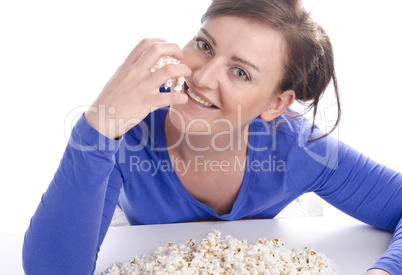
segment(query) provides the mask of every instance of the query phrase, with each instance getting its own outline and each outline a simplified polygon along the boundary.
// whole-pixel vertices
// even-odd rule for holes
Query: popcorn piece
[[[159,69],[167,65],[172,64],[179,64],[180,62],[174,58],[169,56],[163,56],[165,57],[161,57],[159,60],[151,70],[151,72],[154,72]],[[172,89],[175,91],[181,93],[183,88],[183,85],[185,81],[185,78],[183,77],[176,78],[174,78],[168,79],[165,83],[165,89],[172,87],[174,81],[178,81],[176,83],[176,86]]]
[[[179,77],[177,80],[176,86],[175,86],[174,90],[177,92],[182,92],[183,87],[185,80],[185,78],[183,77]]]
[[[303,250],[298,248],[290,249],[285,248],[283,240],[279,238],[268,240],[261,238],[252,244],[248,245],[246,241],[240,241],[230,236],[221,239],[221,233],[216,230],[210,233],[199,243],[192,239],[183,244],[176,245],[170,242],[164,247],[160,247],[151,255],[142,255],[127,262],[115,263],[102,274],[107,275],[162,274],[265,274],[274,274],[283,275],[288,274],[307,275],[318,274],[333,275],[337,273],[333,265],[333,261],[327,258],[325,255],[307,247]]]

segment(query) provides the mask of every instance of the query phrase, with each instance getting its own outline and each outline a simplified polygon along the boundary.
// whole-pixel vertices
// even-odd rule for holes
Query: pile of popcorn
[[[142,255],[127,262],[115,263],[102,274],[107,275],[159,274],[211,274],[216,275],[220,274],[224,275],[235,274],[262,274],[266,275],[271,274],[275,275],[290,274],[300,275],[315,274],[324,274],[328,275],[337,274],[332,261],[323,254],[315,251],[307,247],[303,250],[296,248],[292,250],[285,248],[283,240],[279,238],[268,240],[261,238],[252,244],[248,245],[246,241],[240,241],[228,235],[224,239],[220,239],[221,233],[216,230],[212,233],[210,233],[199,243],[192,239],[188,240],[185,244],[177,244],[169,243],[164,247],[160,247],[151,255]]]
[[[153,72],[167,65],[174,64],[179,64],[179,61],[172,57],[168,56],[163,56],[165,57],[161,57],[158,62],[154,66],[151,70]],[[185,79],[184,77],[181,77],[177,78],[172,78],[168,79],[165,83],[165,89],[167,89],[172,86],[174,81],[178,81],[176,83],[176,85],[173,90],[177,92],[182,92],[182,88],[185,81]]]

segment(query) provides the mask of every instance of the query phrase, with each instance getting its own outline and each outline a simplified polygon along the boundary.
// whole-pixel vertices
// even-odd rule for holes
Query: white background
[[[72,117],[92,102],[110,77],[135,45],[144,37],[160,37],[183,46],[198,31],[200,18],[210,1],[206,0],[135,1],[131,0],[63,1],[27,0],[5,1],[0,2],[0,89],[1,93],[0,110],[0,153],[0,233],[25,231],[41,197],[51,180],[64,151],[71,128]],[[399,111],[402,94],[402,47],[400,14],[402,5],[399,0],[370,1],[366,0],[307,0],[306,7],[313,12],[313,17],[326,29],[332,40],[335,52],[336,67],[343,106],[343,115],[341,124],[335,136],[377,161],[402,172],[400,141],[402,137],[400,129],[402,116]],[[335,102],[330,88],[322,106],[323,111]]]

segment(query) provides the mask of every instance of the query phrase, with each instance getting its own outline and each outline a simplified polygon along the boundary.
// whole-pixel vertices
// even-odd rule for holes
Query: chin
[[[189,109],[182,105],[172,105],[169,109],[168,114],[166,119],[169,119],[172,125],[179,131],[183,133],[190,134],[202,134],[207,135],[207,133],[212,134],[213,130],[213,126],[216,126],[209,119],[203,118],[194,114],[194,110]]]

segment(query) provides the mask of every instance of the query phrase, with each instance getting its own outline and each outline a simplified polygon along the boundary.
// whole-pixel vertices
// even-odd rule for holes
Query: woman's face
[[[280,94],[274,90],[281,79],[284,56],[284,40],[281,34],[275,31],[266,24],[255,22],[232,16],[224,16],[206,20],[195,37],[182,49],[184,58],[180,61],[192,70],[192,75],[186,78],[184,91],[190,97],[185,105],[171,105],[170,119],[175,127],[185,132],[204,132],[216,133],[224,131],[235,131],[246,129],[248,123],[262,113],[271,108],[277,103],[277,99]],[[264,118],[269,121],[274,118],[269,116]]]

